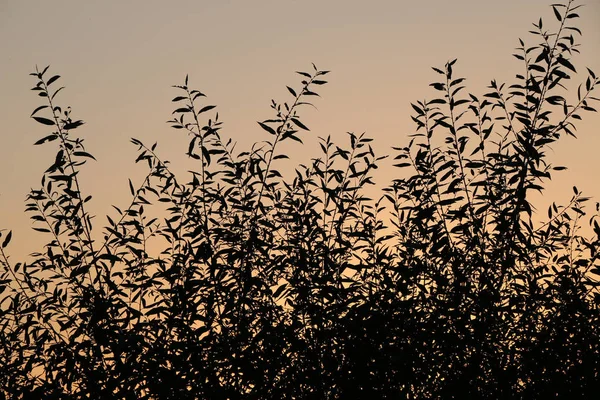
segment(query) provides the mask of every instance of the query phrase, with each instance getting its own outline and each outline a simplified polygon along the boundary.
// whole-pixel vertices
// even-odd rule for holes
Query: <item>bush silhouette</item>
[[[232,141],[221,139],[218,115],[202,93],[185,83],[178,86],[171,126],[191,136],[186,154],[197,161],[198,169],[185,178],[175,176],[153,147],[132,138],[140,153],[136,161],[149,165],[145,179],[136,186],[130,181],[131,203],[108,216],[102,240],[94,240],[92,220],[85,207],[90,198],[80,191],[78,173],[91,156],[75,132],[83,123],[57,102],[56,76],[48,76],[48,68],[31,73],[44,104],[33,111],[32,118],[52,131],[35,143],[58,147],[54,163],[44,172],[39,189],[32,190],[25,201],[36,231],[49,235],[48,244],[27,263],[12,263],[6,253],[12,233],[4,231],[0,241],[1,276],[0,281],[0,380],[3,398],[235,399],[378,398],[590,398],[599,387],[600,356],[599,227],[597,214],[591,216],[592,238],[579,235],[587,199],[575,188],[569,205],[549,207],[547,222],[535,223],[529,198],[532,191],[541,191],[556,167],[547,160],[546,150],[564,135],[574,135],[574,121],[597,100],[591,94],[600,81],[590,69],[572,102],[565,98],[565,84],[576,71],[570,56],[577,51],[577,4],[552,5],[559,28],[547,32],[541,20],[534,25],[537,44],[528,48],[522,40],[515,57],[524,62],[524,71],[510,86],[492,81],[487,94],[480,98],[465,92],[464,79],[455,75],[455,59],[436,69],[438,98],[413,104],[416,131],[406,147],[394,148],[395,166],[403,170],[375,202],[364,193],[381,158],[375,155],[366,135],[349,134],[349,144],[341,148],[328,138],[320,138],[322,153],[308,165],[299,165],[292,180],[277,171],[278,159],[289,158],[277,150],[281,141],[301,141],[308,129],[299,114],[329,71],[298,72],[302,81],[287,103],[272,102],[272,117],[259,123],[268,139],[238,154]],[[167,217],[151,217],[146,210],[156,200],[167,207]],[[152,241],[163,244],[159,255],[152,255],[147,245]]]

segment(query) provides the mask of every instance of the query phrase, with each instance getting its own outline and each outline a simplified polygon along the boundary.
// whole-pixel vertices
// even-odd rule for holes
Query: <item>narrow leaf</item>
[[[94,156],[84,151],[75,151],[73,154],[76,156],[86,157],[91,158],[95,160],[96,160]]]
[[[35,117],[34,115],[33,119],[42,124],[52,126],[50,125],[55,125],[55,123],[54,121],[47,118],[41,117]]]
[[[10,243],[12,236],[12,231],[9,231],[9,232],[4,240],[2,244],[2,248],[6,248],[9,243]]]
[[[32,117],[39,111],[48,107],[48,105],[43,105],[39,107],[38,107],[32,112],[31,117]]]
[[[560,55],[557,59],[557,62],[574,72],[576,72],[576,70],[574,66],[570,63],[570,61],[561,56]]]
[[[208,105],[210,106],[206,106],[201,109],[198,113],[199,114],[203,113],[204,112],[208,111],[215,108],[217,106],[213,105]]]
[[[60,78],[60,76],[58,75],[56,75],[52,77],[48,80],[47,85],[48,86],[52,84],[54,82]]]
[[[57,139],[59,137],[55,134],[51,134],[35,142],[34,145],[40,145],[46,142],[52,141]]]
[[[309,131],[309,127],[308,129],[301,121],[296,118],[291,118],[292,122],[296,125],[302,129]]]
[[[262,128],[268,132],[273,135],[277,135],[276,134],[275,130],[264,123],[260,122],[257,122]]]
[[[552,8],[556,17],[559,22],[562,21],[562,17],[560,13],[555,6],[552,6]]]

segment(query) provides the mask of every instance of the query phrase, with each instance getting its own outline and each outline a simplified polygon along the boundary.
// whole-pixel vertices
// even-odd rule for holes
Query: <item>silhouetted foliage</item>
[[[322,154],[308,165],[299,165],[291,181],[277,171],[280,142],[302,140],[309,129],[299,114],[329,71],[298,72],[302,81],[287,103],[272,102],[272,118],[258,123],[269,139],[238,154],[232,141],[220,138],[221,121],[202,93],[189,87],[187,77],[177,90],[171,126],[191,137],[186,154],[199,164],[186,181],[175,175],[152,147],[132,138],[140,153],[136,161],[148,165],[148,175],[137,186],[129,180],[132,203],[108,216],[102,240],[92,239],[93,221],[85,207],[91,197],[81,193],[78,173],[91,156],[74,132],[84,123],[56,103],[58,75],[49,77],[47,68],[30,74],[38,81],[33,89],[45,101],[31,116],[52,132],[35,143],[59,147],[55,159],[25,203],[36,231],[49,235],[49,243],[27,263],[12,263],[5,252],[12,232],[1,235],[0,325],[0,382],[4,398],[124,398],[128,399],[311,398],[592,398],[599,385],[600,358],[599,227],[597,213],[588,219],[595,233],[589,239],[577,233],[585,216],[585,197],[575,188],[569,205],[549,207],[547,222],[535,223],[529,193],[542,190],[553,170],[545,151],[563,135],[575,135],[574,121],[598,99],[590,95],[600,81],[590,69],[573,102],[564,97],[566,83],[576,71],[570,56],[577,51],[576,5],[553,5],[559,29],[547,32],[541,21],[533,26],[537,44],[528,48],[522,40],[515,57],[524,62],[523,71],[510,86],[492,81],[488,93],[479,98],[465,92],[464,79],[455,75],[455,60],[436,70],[438,98],[413,104],[416,130],[406,147],[395,148],[396,166],[403,170],[376,202],[366,197],[365,188],[372,184],[371,174],[383,157],[375,156],[367,136],[349,133],[349,144],[341,148],[329,138],[320,138]],[[167,217],[149,217],[147,210],[154,201],[165,203]],[[165,244],[159,256],[152,256],[146,245],[152,241]]]

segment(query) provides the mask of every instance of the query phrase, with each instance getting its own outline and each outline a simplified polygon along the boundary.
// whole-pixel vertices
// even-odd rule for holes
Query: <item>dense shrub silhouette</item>
[[[45,101],[31,116],[52,131],[35,144],[57,146],[56,158],[25,202],[36,231],[48,234],[49,242],[29,263],[11,263],[6,253],[12,233],[4,231],[0,243],[2,271],[0,283],[0,380],[3,398],[141,398],[150,399],[215,398],[326,398],[505,398],[592,397],[598,387],[600,364],[600,299],[597,282],[600,228],[596,214],[589,220],[595,233],[589,239],[579,234],[586,199],[576,188],[569,205],[549,207],[547,222],[534,223],[529,193],[541,189],[556,168],[546,159],[546,150],[563,135],[573,135],[582,111],[594,111],[592,93],[600,80],[589,70],[573,102],[564,98],[565,84],[576,71],[570,57],[577,49],[576,5],[553,5],[558,30],[546,31],[541,20],[535,26],[536,45],[528,48],[522,40],[516,57],[524,63],[523,73],[509,86],[492,81],[487,94],[480,98],[464,92],[464,79],[455,75],[455,60],[437,70],[437,98],[413,104],[417,129],[407,146],[394,149],[398,176],[376,202],[366,198],[365,188],[372,184],[371,174],[383,157],[375,156],[367,136],[350,134],[347,147],[339,147],[328,138],[320,138],[322,153],[308,165],[299,165],[291,181],[277,171],[277,161],[288,157],[277,150],[281,141],[301,141],[308,129],[299,114],[329,71],[299,72],[302,81],[287,103],[272,102],[273,117],[259,123],[269,139],[239,154],[220,134],[221,123],[202,93],[185,84],[178,86],[171,126],[191,136],[187,154],[199,165],[189,178],[175,176],[153,147],[132,138],[140,153],[136,161],[148,164],[148,176],[136,187],[130,180],[131,204],[108,217],[102,240],[94,240],[92,221],[85,207],[90,198],[80,191],[78,172],[91,157],[75,132],[83,123],[56,102],[58,76],[47,75],[48,68],[30,74],[38,81],[33,89]],[[167,205],[167,217],[152,217],[146,212],[154,200]],[[152,241],[165,244],[159,256],[153,256],[146,246]]]

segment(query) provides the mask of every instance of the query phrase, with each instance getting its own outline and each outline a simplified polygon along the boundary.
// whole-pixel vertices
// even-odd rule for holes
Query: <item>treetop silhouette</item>
[[[454,60],[435,70],[437,98],[412,103],[416,128],[406,146],[394,148],[394,165],[403,171],[374,202],[364,192],[373,183],[372,174],[384,157],[374,154],[369,136],[350,133],[345,146],[319,137],[321,153],[307,165],[299,165],[290,179],[278,171],[281,143],[309,139],[310,130],[300,113],[315,97],[329,70],[299,71],[300,85],[287,88],[291,97],[285,103],[271,101],[271,118],[258,122],[267,139],[240,153],[221,133],[222,121],[203,93],[191,87],[188,78],[175,87],[174,109],[169,125],[191,138],[185,155],[197,161],[197,168],[185,177],[175,175],[154,145],[131,139],[148,171],[142,182],[128,182],[132,201],[107,215],[101,241],[94,237],[94,221],[85,208],[91,197],[81,191],[79,173],[92,156],[77,133],[84,123],[58,102],[58,75],[50,75],[48,66],[31,74],[42,103],[30,116],[49,131],[35,145],[54,146],[57,154],[25,201],[35,231],[48,235],[48,243],[27,262],[12,263],[7,254],[12,232],[0,232],[0,393],[3,398],[142,398],[146,399],[189,398],[507,398],[590,397],[598,386],[600,366],[600,294],[598,287],[600,236],[597,207],[591,218],[584,209],[587,199],[576,187],[568,205],[551,204],[545,222],[535,223],[529,194],[542,190],[554,172],[565,168],[551,164],[546,151],[565,135],[575,136],[575,122],[599,100],[592,95],[600,81],[589,68],[574,96],[567,96],[566,83],[578,73],[572,62],[581,32],[574,24],[581,6],[572,1],[552,6],[555,19],[552,31],[539,19],[531,33],[537,44],[520,43],[515,56],[524,66],[511,84],[492,80],[485,96],[469,95]],[[148,211],[156,201],[166,205],[167,216],[154,216]],[[586,219],[594,229],[591,237],[582,236],[578,229]],[[150,243],[161,243],[160,255],[149,254]]]

